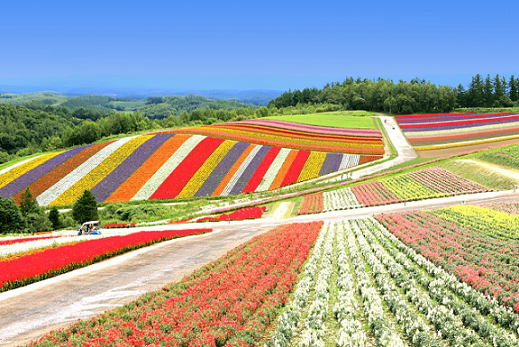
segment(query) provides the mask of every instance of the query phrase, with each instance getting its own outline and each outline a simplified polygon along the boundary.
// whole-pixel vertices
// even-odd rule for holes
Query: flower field
[[[407,201],[413,201],[453,195],[476,193],[490,191],[490,189],[461,177],[439,167],[433,167],[404,174],[397,175],[375,181],[363,183],[354,186],[316,194],[323,194],[322,205],[316,205],[314,195],[305,196],[303,204],[305,208],[300,210],[299,214],[324,212],[397,203]],[[312,209],[305,206],[313,206]]]
[[[269,346],[499,346],[516,346],[519,325],[519,316],[460,281],[405,245],[374,219],[367,218],[339,222],[325,223],[292,298],[278,320],[272,341],[267,342]]]
[[[150,345],[179,346],[253,346],[264,334],[274,320],[277,312],[286,302],[297,280],[298,275],[320,230],[322,222],[285,225],[276,228],[234,249],[216,261],[204,267],[177,283],[172,284],[161,290],[146,294],[137,301],[88,320],[78,322],[65,330],[53,332],[31,345],[37,346],[63,346],[88,344],[90,346],[122,345],[127,346]]]
[[[360,219],[282,225],[250,240],[176,283],[171,284],[158,291],[148,293],[135,301],[87,320],[78,321],[67,328],[52,332],[30,345],[36,346],[98,346],[121,345],[206,346],[517,346],[519,327],[518,240],[495,233],[490,227],[497,221],[517,234],[519,217],[483,207],[473,211],[465,205],[428,212],[395,213]],[[480,216],[469,226],[463,226],[475,216]]]
[[[410,142],[416,150],[428,150],[455,147],[496,141],[517,138],[519,137],[519,114],[515,113],[502,113],[486,114],[464,113],[454,113],[452,114],[431,114],[395,116],[395,118],[404,132]]]
[[[489,209],[463,205],[438,210],[400,214],[390,214],[377,217],[394,235],[428,259],[479,291],[519,313],[519,279],[517,270],[519,266],[519,251],[518,235],[519,231],[518,216]]]
[[[0,197],[13,197],[19,202],[23,191],[28,187],[41,206],[60,206],[73,204],[81,195],[85,189],[91,191],[99,202],[115,202],[136,200],[186,198],[208,196],[223,196],[271,190],[312,179],[382,158],[378,155],[371,155],[316,151],[312,146],[301,145],[299,149],[280,147],[271,144],[258,144],[196,134],[157,133],[131,137],[105,143],[80,147],[67,151],[40,156],[2,172],[0,176]],[[312,138],[317,141],[321,138],[343,136],[313,133]],[[285,141],[297,141],[288,136]]]
[[[309,194],[304,196],[304,198],[302,206],[298,214],[299,215],[318,213],[322,212],[323,210],[323,194],[321,193],[317,193],[313,194]]]
[[[256,144],[324,152],[331,152],[370,155],[384,155],[384,148],[380,131],[372,129],[347,129],[323,127],[272,120],[259,120],[231,122],[178,130],[175,132],[182,132],[242,141]]]
[[[209,229],[197,229],[193,230],[179,230],[161,231],[139,232],[127,235],[106,237],[89,240],[84,237],[65,237],[52,240],[52,243],[62,238],[65,242],[58,246],[46,249],[40,252],[34,252],[25,250],[25,254],[12,259],[0,260],[2,268],[0,275],[0,292],[19,287],[67,272],[132,250],[167,240],[189,235],[195,235],[212,231]],[[30,244],[38,241],[25,242],[27,249],[38,249],[46,246],[41,242],[37,245]],[[17,252],[11,246],[8,255]],[[45,238],[46,242],[51,241]]]

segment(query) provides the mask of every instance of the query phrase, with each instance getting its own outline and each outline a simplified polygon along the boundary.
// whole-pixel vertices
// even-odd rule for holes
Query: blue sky
[[[342,81],[346,77],[409,79],[419,77],[440,84],[469,84],[471,75],[519,75],[518,13],[519,1],[468,1],[462,0],[440,1],[269,1],[156,1],[107,0],[27,1],[0,1],[0,85],[49,85],[66,84],[78,87],[90,85],[179,89],[273,89],[282,90],[310,87],[323,87],[327,82]]]

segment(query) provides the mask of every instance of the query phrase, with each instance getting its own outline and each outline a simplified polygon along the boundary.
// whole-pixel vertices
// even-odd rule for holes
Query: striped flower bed
[[[411,144],[418,150],[429,150],[463,146],[481,143],[481,141],[494,141],[502,139],[504,140],[519,137],[519,114],[513,113],[478,114],[470,113],[458,113],[456,114],[439,114],[409,115],[397,116],[395,117]]]
[[[381,179],[377,181],[367,182],[323,193],[322,210],[316,209],[311,209],[305,206],[312,204],[315,199],[312,195],[305,196],[304,205],[299,214],[315,213],[382,205],[427,199],[454,195],[478,193],[492,190],[438,167],[432,167],[425,169]]]
[[[229,140],[201,135],[166,133],[155,133],[126,138],[106,143],[80,147],[68,151],[41,156],[21,164],[0,174],[0,196],[20,200],[21,193],[28,187],[41,206],[59,206],[72,205],[86,190],[90,190],[99,202],[112,202],[159,199],[187,198],[209,196],[223,196],[271,190],[312,179],[382,158],[380,156],[345,153],[324,152],[302,149],[294,149]]]
[[[269,145],[303,150],[372,155],[383,155],[384,151],[381,132],[377,130],[344,129],[321,127],[277,121],[257,120],[252,121],[224,123],[186,129],[176,130],[178,132],[203,135],[253,143],[261,145]]]

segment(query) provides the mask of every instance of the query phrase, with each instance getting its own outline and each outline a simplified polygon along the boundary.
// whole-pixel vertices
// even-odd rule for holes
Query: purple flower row
[[[237,181],[233,188],[231,190],[230,194],[234,195],[238,194],[242,192],[261,163],[265,157],[272,147],[270,146],[262,146],[260,150],[258,151]]]
[[[326,157],[320,170],[319,175],[320,176],[322,176],[339,170],[340,165],[342,160],[343,154],[337,153],[327,153]]]
[[[96,201],[103,202],[141,166],[164,142],[171,138],[175,134],[169,133],[162,134],[158,134],[149,139],[132,152],[124,161],[100,182],[91,189],[92,194],[96,197]]]
[[[194,195],[198,197],[201,196],[211,196],[221,182],[227,174],[232,166],[239,158],[249,145],[249,143],[239,142],[233,146],[216,167],[209,176],[199,189]]]

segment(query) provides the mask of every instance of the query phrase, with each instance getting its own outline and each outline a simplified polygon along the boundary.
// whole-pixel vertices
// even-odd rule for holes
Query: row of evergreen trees
[[[286,92],[270,102],[269,107],[283,108],[288,107],[295,107],[299,105],[325,104],[340,105],[342,109],[376,111],[397,114],[404,114],[434,112],[450,112],[456,108],[477,107],[504,107],[519,106],[519,80],[512,75],[508,81],[503,77],[496,75],[493,79],[488,75],[485,80],[479,74],[473,77],[467,90],[460,84],[457,88],[443,85],[436,86],[428,81],[418,79],[414,79],[409,82],[401,80],[397,83],[380,78],[375,80],[346,78],[345,82],[328,84],[323,89],[311,88]]]
[[[464,108],[477,107],[511,107],[517,105],[519,101],[519,79],[516,79],[513,74],[507,82],[506,77],[501,77],[497,74],[493,79],[488,74],[483,82],[482,76],[478,74],[472,78],[472,80],[467,90],[460,84],[457,88],[457,101],[458,107]]]

